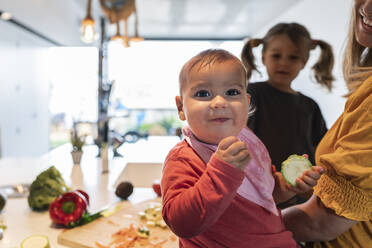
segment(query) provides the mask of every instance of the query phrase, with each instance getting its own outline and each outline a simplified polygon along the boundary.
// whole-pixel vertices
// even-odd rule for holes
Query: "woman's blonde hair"
[[[357,89],[372,73],[372,54],[371,49],[367,48],[363,46],[358,43],[355,36],[356,15],[356,11],[353,7],[350,23],[349,30],[346,47],[344,55],[343,66],[343,73],[349,92],[347,95],[349,95]]]
[[[308,31],[303,25],[296,23],[278,23],[270,29],[262,39],[251,39],[246,42],[242,50],[241,58],[246,68],[248,80],[250,78],[253,70],[259,72],[254,62],[255,59],[253,54],[252,49],[262,44],[263,46],[262,50],[264,53],[272,38],[278,35],[287,35],[300,51],[301,58],[305,64],[307,63],[309,56],[311,50],[318,46],[320,47],[321,53],[319,58],[312,68],[314,77],[317,82],[330,90],[332,89],[332,82],[335,80],[332,74],[332,71],[334,63],[334,58],[332,48],[327,42],[320,40],[313,40]]]

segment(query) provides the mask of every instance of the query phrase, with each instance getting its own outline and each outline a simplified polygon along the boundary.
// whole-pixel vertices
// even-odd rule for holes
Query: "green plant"
[[[163,117],[162,119],[155,122],[147,123],[143,123],[136,128],[136,131],[138,131],[142,133],[148,133],[154,126],[159,125],[165,129],[167,133],[167,135],[175,135],[175,130],[182,127],[183,123],[177,119],[173,116]]]
[[[173,135],[175,134],[171,132],[175,132],[174,130],[177,128],[182,127],[182,122],[178,119],[173,116],[169,116],[167,117],[166,117],[157,122],[160,125],[166,129],[168,135]]]
[[[169,134],[172,127],[174,126],[175,122],[175,118],[172,116],[168,117],[165,117],[159,121],[158,120],[158,124],[165,128],[168,134]]]
[[[71,136],[70,141],[71,142],[73,151],[82,151],[82,148],[85,144],[85,137],[81,137],[78,135],[76,131],[72,130],[71,132]]]
[[[135,131],[138,131],[144,133],[148,133],[151,128],[155,123],[143,123],[135,129],[137,130]]]

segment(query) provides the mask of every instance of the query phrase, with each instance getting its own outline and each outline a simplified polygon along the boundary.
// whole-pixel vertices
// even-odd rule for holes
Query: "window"
[[[138,43],[131,43],[131,47],[126,48],[120,43],[112,42],[108,43],[108,79],[114,82],[111,92],[109,109],[110,121],[110,129],[122,135],[129,131],[136,131],[153,135],[175,135],[178,128],[185,124],[178,119],[174,97],[179,94],[178,85],[178,75],[184,63],[193,56],[203,50],[211,48],[224,48],[239,57],[243,41],[143,41]],[[51,141],[52,147],[69,141],[69,131],[74,121],[96,125],[97,118],[98,74],[98,50],[94,48],[69,48],[54,48],[50,50],[51,72],[51,82],[52,88],[51,92],[50,110],[52,115],[51,134]],[[85,128],[82,132],[94,138],[96,128],[89,129],[86,125],[80,125]]]

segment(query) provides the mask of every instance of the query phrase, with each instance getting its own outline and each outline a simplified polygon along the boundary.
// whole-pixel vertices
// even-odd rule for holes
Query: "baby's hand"
[[[251,158],[247,145],[236,137],[232,136],[228,137],[227,137],[220,141],[216,153],[217,158],[224,161],[225,162],[231,164],[237,168],[244,170]]]
[[[314,166],[313,165],[312,170],[305,171],[300,177],[296,179],[296,186],[291,186],[287,184],[288,189],[299,194],[309,192],[316,185],[322,174],[324,174],[325,170],[323,167],[319,166]]]

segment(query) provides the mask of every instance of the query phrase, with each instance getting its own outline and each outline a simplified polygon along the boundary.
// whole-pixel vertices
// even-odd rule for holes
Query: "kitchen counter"
[[[134,144],[124,144],[119,151],[125,157],[109,159],[109,173],[102,173],[101,159],[96,157],[97,151],[97,147],[93,146],[88,146],[84,147],[84,153],[80,165],[73,165],[72,159],[70,154],[71,148],[70,144],[62,146],[38,158],[5,158],[0,160],[0,186],[24,183],[29,184],[34,180],[39,173],[53,165],[60,171],[67,184],[73,189],[83,189],[89,194],[91,203],[89,208],[89,212],[93,213],[103,208],[114,205],[121,200],[114,193],[117,180],[128,162],[155,163],[162,163],[170,149],[179,141],[179,137],[164,137],[150,136],[147,141],[141,140]],[[0,218],[8,228],[4,232],[4,236],[0,243],[0,247],[5,248],[10,248],[19,247],[22,240],[31,235],[38,234],[46,235],[49,239],[52,248],[66,248],[57,243],[57,237],[61,230],[51,226],[51,222],[48,211],[44,212],[36,212],[31,210],[28,205],[26,196],[23,198],[14,198],[8,199],[5,207],[1,213]],[[145,200],[157,198],[152,188],[135,188],[133,193],[128,199],[131,203],[135,204]],[[146,150],[146,157],[142,152]],[[138,176],[142,175],[138,172]]]

